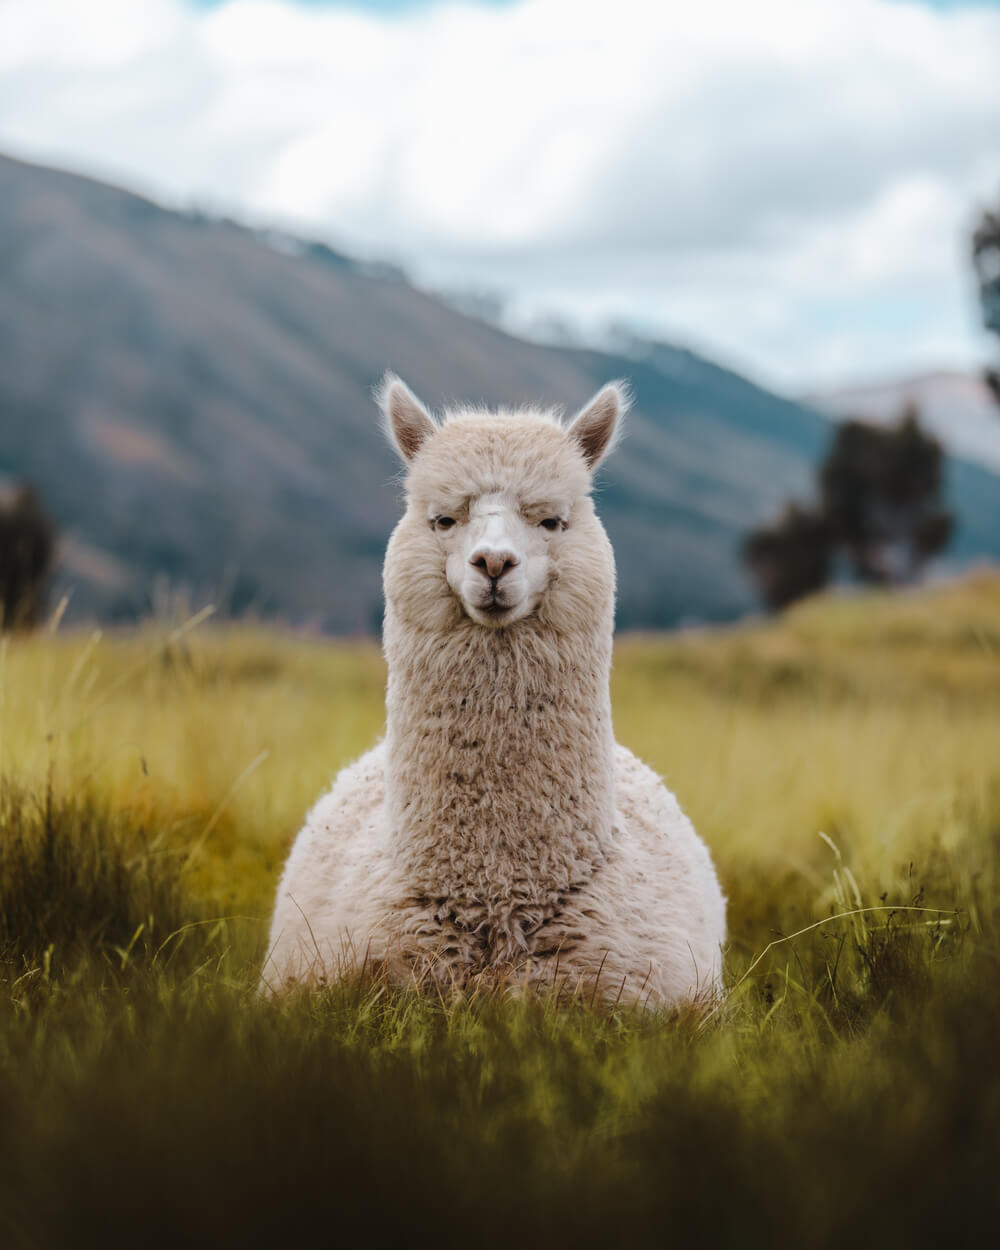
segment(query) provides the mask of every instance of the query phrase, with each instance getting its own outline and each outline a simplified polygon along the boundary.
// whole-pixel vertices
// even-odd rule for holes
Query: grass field
[[[0,1247],[355,1244],[407,1237],[443,1245],[916,1246],[994,1238],[1000,1207],[1000,577],[986,574],[920,594],[817,599],[775,623],[664,638],[622,638],[612,683],[618,737],[663,773],[713,850],[731,905],[726,998],[710,1015],[659,1016],[484,997],[450,1004],[367,983],[263,1002],[253,992],[277,873],[304,812],[340,765],[368,746],[381,730],[384,669],[376,648],[189,621],[106,638],[57,633],[5,639],[0,652]]]

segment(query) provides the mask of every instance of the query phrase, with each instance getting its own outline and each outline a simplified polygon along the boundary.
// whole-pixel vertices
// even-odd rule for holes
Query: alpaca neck
[[[545,918],[563,896],[586,882],[603,860],[610,838],[614,809],[613,740],[608,686],[611,644],[610,610],[599,613],[585,635],[561,635],[530,618],[507,630],[490,631],[466,619],[445,633],[422,631],[399,620],[390,601],[386,621],[385,646],[389,667],[387,703],[387,782],[392,851],[415,895],[442,906],[462,924],[515,929]]]

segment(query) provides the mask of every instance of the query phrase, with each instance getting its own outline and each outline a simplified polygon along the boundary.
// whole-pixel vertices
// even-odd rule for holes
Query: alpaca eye
[[[435,518],[435,524],[438,529],[451,529],[456,523],[454,518],[447,516],[439,516]]]
[[[539,524],[548,531],[555,531],[560,527],[561,523],[559,518],[552,517],[543,519]]]

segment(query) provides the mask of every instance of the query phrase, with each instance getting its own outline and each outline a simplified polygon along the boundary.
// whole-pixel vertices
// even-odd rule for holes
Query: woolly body
[[[707,851],[671,794],[648,768],[613,740],[608,684],[613,626],[614,566],[611,547],[589,500],[591,473],[613,440],[622,405],[620,391],[607,387],[567,430],[545,412],[452,412],[439,427],[398,382],[385,400],[392,433],[409,466],[406,512],[390,540],[385,563],[385,651],[389,669],[386,740],[343,772],[309,815],[280,882],[263,982],[270,989],[381,966],[403,983],[427,981],[458,987],[506,975],[512,983],[551,984],[658,1006],[710,995],[718,989],[726,907]]]

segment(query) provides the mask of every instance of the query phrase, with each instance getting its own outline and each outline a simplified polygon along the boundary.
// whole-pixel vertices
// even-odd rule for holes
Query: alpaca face
[[[536,610],[554,575],[553,546],[559,547],[557,536],[566,531],[574,501],[550,491],[551,498],[540,500],[519,497],[516,491],[509,489],[461,500],[461,506],[449,509],[450,501],[428,507],[428,522],[441,544],[446,580],[469,618],[486,627],[507,626]]]
[[[612,444],[624,399],[617,387],[607,387],[565,428],[552,413],[456,411],[437,424],[403,385],[394,380],[382,396],[390,431],[407,465],[407,511],[389,543],[384,576],[386,597],[397,616],[423,628],[448,629],[464,618],[486,629],[507,628],[530,616],[569,626],[574,617],[603,618],[613,609],[614,565],[609,543],[590,502],[591,473]]]

